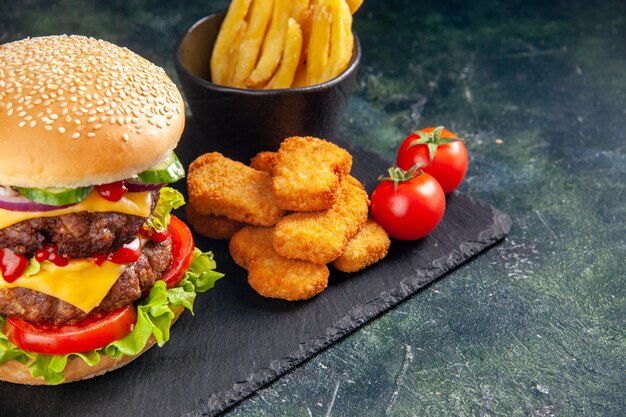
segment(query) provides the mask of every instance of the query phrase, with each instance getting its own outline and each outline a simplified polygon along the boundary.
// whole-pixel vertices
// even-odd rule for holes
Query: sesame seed
[[[180,94],[163,70],[125,48],[121,48],[106,42],[87,37],[62,35],[27,39],[2,45],[0,49],[0,111],[6,110],[5,117],[17,117],[18,126],[35,126],[39,123],[48,131],[55,130],[54,123],[61,120],[75,127],[85,129],[84,123],[97,123],[92,129],[100,129],[106,123],[124,126],[132,123],[137,132],[143,130],[141,124],[146,122],[157,127],[171,126],[173,114],[180,114]],[[72,139],[80,138],[80,132],[73,129]],[[59,133],[66,133],[66,127],[56,127]],[[91,137],[94,132],[90,131],[86,136]]]

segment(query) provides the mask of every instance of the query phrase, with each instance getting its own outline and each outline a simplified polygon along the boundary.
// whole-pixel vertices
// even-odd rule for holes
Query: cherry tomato
[[[439,183],[430,175],[415,169],[405,171],[398,168],[389,169],[390,177],[381,177],[381,181],[372,193],[370,207],[372,218],[384,228],[391,237],[400,240],[415,240],[426,236],[441,222],[445,209],[445,195]]]
[[[116,340],[122,339],[131,332],[137,320],[137,314],[134,306],[130,305],[108,313],[99,313],[76,324],[57,325],[51,324],[37,324],[14,318],[8,318],[3,331],[11,342],[22,349],[33,352],[48,354],[65,354],[83,352],[103,347]]]
[[[169,228],[171,233],[172,243],[172,251],[173,259],[169,267],[163,274],[161,279],[166,283],[167,288],[173,288],[180,282],[185,272],[190,266],[194,249],[194,243],[192,234],[188,227],[180,220],[176,216],[171,216],[170,224]]]
[[[431,134],[430,139],[423,143],[411,145],[416,141],[421,139],[419,133],[413,133],[406,138],[399,148],[397,156],[397,166],[407,171],[416,164],[420,164],[421,169],[435,178],[440,184],[446,194],[452,192],[463,180],[467,171],[468,163],[468,154],[465,144],[453,133],[443,128],[439,129],[439,133],[435,132],[436,128],[424,128],[419,131],[423,134]],[[435,153],[431,161],[431,152]]]
[[[28,259],[22,255],[14,253],[11,249],[5,248],[0,249],[0,271],[4,280],[9,283],[13,282],[21,276],[28,265]]]
[[[128,190],[123,181],[117,181],[119,182],[109,183],[110,184],[97,185],[96,188],[101,197],[109,201],[115,202],[119,201]]]

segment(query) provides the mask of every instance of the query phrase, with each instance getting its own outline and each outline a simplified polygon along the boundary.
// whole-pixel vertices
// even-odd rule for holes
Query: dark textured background
[[[626,409],[626,50],[626,1],[457,1],[367,0],[354,20],[363,48],[362,69],[344,121],[341,138],[393,159],[395,149],[410,129],[442,123],[466,138],[471,157],[469,172],[461,190],[491,203],[510,214],[515,224],[504,244],[464,265],[228,411],[227,416],[450,415],[623,416]],[[29,36],[65,33],[92,35],[129,47],[159,64],[175,79],[171,55],[177,37],[193,20],[227,6],[227,1],[59,1],[0,1],[0,43]]]

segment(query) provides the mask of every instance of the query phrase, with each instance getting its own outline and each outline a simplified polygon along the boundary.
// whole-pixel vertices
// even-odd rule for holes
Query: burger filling
[[[20,218],[21,213],[0,211],[5,225],[0,225],[0,326],[0,363],[13,359],[28,364],[32,375],[44,377],[48,385],[64,381],[63,370],[69,357],[78,356],[90,365],[97,363],[102,354],[114,357],[139,354],[152,335],[160,346],[169,339],[169,329],[177,308],[187,307],[191,311],[196,292],[209,290],[222,275],[214,271],[215,265],[211,253],[204,253],[194,248],[191,233],[181,221],[170,215],[171,210],[184,204],[182,195],[168,186],[143,193],[152,200],[143,199],[145,217],[122,212],[106,211],[107,207],[115,207],[115,203],[102,202],[95,189],[85,201],[90,199],[99,201],[84,202],[55,211],[23,213],[26,219],[6,225],[8,217]],[[127,306],[136,312],[136,323],[131,326],[125,336],[118,337],[88,351],[74,350],[59,338],[59,353],[23,346],[14,338],[21,320],[25,329],[34,326],[48,333],[63,331],[64,326],[81,326],[103,317],[109,317]],[[18,273],[11,271],[11,258],[26,262]],[[130,212],[137,212],[136,204],[131,204]]]

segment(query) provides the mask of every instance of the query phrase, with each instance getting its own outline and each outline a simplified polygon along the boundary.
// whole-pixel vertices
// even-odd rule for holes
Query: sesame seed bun
[[[185,119],[184,101],[176,86],[162,69],[129,50],[101,40],[79,36],[62,35],[26,39],[0,46],[0,168],[0,185],[28,187],[72,187],[102,184],[129,178],[162,161],[175,147],[183,131]]]

